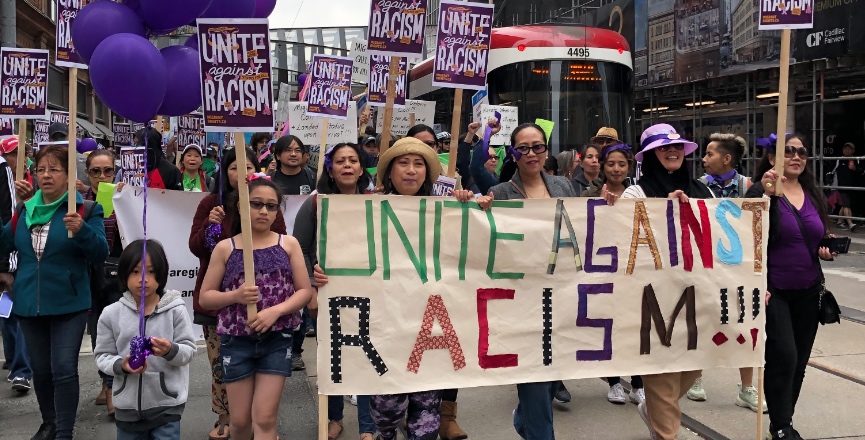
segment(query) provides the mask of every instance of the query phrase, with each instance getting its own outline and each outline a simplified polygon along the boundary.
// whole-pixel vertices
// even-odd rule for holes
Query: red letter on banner
[[[430,350],[448,349],[452,360],[454,370],[459,370],[466,366],[465,358],[456,333],[452,325],[445,305],[440,295],[431,295],[424,313],[423,322],[411,354],[407,367],[410,372],[418,373],[424,352]],[[432,328],[434,320],[438,320],[444,334],[443,336],[432,336]]]
[[[701,222],[698,222],[694,213],[689,203],[680,203],[680,217],[682,236],[682,245],[684,264],[685,271],[692,271],[693,265],[693,256],[689,229],[693,232],[701,257],[704,268],[713,268],[712,240],[711,231],[711,227],[705,201],[700,200],[697,202],[700,213]]]
[[[515,367],[518,365],[518,354],[509,354],[489,355],[489,327],[487,309],[488,301],[492,300],[505,299],[514,300],[515,291],[510,289],[477,289],[477,303],[479,331],[478,350],[479,366],[484,369]]]

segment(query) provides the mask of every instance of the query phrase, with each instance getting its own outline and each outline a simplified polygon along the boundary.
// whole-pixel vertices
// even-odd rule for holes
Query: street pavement
[[[796,428],[806,439],[865,440],[865,338],[865,234],[848,234],[855,239],[850,253],[824,265],[828,286],[843,308],[845,318],[840,325],[822,326],[819,331],[794,421]],[[555,404],[556,438],[567,440],[597,439],[638,440],[648,439],[648,433],[633,404],[613,405],[606,401],[607,384],[598,378],[565,382],[574,399],[568,404]],[[683,424],[679,439],[748,440],[757,438],[757,414],[734,405],[739,377],[738,370],[718,369],[704,371],[703,380],[709,398],[704,403],[682,400]],[[493,387],[461,389],[459,396],[459,422],[473,440],[518,439],[510,421],[516,404],[516,386]],[[287,381],[281,404],[278,431],[283,440],[312,440],[316,439],[317,411],[314,338],[306,338],[304,357],[308,370],[296,374]],[[79,361],[81,392],[76,439],[106,440],[115,438],[115,429],[103,406],[95,406],[92,402],[99,390],[99,380],[86,338]],[[182,439],[205,439],[216,417],[210,412],[210,378],[204,347],[200,348],[191,366],[190,396],[182,421]],[[21,396],[0,384],[0,440],[28,440],[39,427],[40,417],[33,393]],[[357,439],[356,408],[346,401],[344,439]],[[764,426],[768,428],[768,417],[764,415]]]

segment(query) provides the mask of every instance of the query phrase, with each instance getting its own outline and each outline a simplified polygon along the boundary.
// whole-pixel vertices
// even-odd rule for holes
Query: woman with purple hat
[[[641,150],[635,157],[642,165],[642,175],[637,184],[629,187],[622,194],[621,198],[671,198],[686,202],[691,198],[705,199],[713,198],[713,194],[706,185],[691,177],[684,163],[685,157],[698,150],[695,143],[682,138],[673,127],[667,124],[656,124],[644,131],[641,137]],[[701,375],[700,370],[657,374],[643,375],[646,402],[638,404],[640,415],[649,428],[652,439],[665,440],[674,440],[677,436],[681,422],[681,412],[678,401],[684,396],[694,382]],[[613,204],[617,198],[614,193],[606,192],[603,197]]]

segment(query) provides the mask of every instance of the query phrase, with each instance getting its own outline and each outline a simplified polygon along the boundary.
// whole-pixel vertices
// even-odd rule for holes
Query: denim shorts
[[[269,374],[290,377],[292,369],[292,330],[270,331],[263,334],[250,336],[239,336],[221,335],[220,354],[223,371],[223,382],[228,383],[237,382],[257,374]]]

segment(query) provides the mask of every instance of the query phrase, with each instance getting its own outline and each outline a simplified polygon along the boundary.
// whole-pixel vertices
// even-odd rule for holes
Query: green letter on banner
[[[490,228],[490,239],[487,272],[488,276],[492,279],[524,279],[524,273],[518,272],[495,272],[494,270],[497,244],[497,240],[502,240],[523,241],[525,235],[510,233],[499,233],[491,210],[485,212],[486,213]],[[519,201],[496,201],[492,203],[494,208],[515,208],[519,209],[523,208],[523,202]]]
[[[419,250],[416,255],[406,234],[388,201],[381,201],[381,227],[384,280],[390,280],[390,264],[388,230],[388,219],[397,233],[404,247],[422,282],[428,283],[426,257],[426,233],[425,229],[426,199],[421,199],[418,212],[419,216],[418,234],[419,246]]]
[[[319,264],[328,276],[370,276],[375,272],[376,264],[373,218],[373,207],[371,199],[365,202],[368,256],[369,265],[369,269],[328,268],[326,264],[329,209],[329,198],[321,198],[321,221],[319,243]]]

